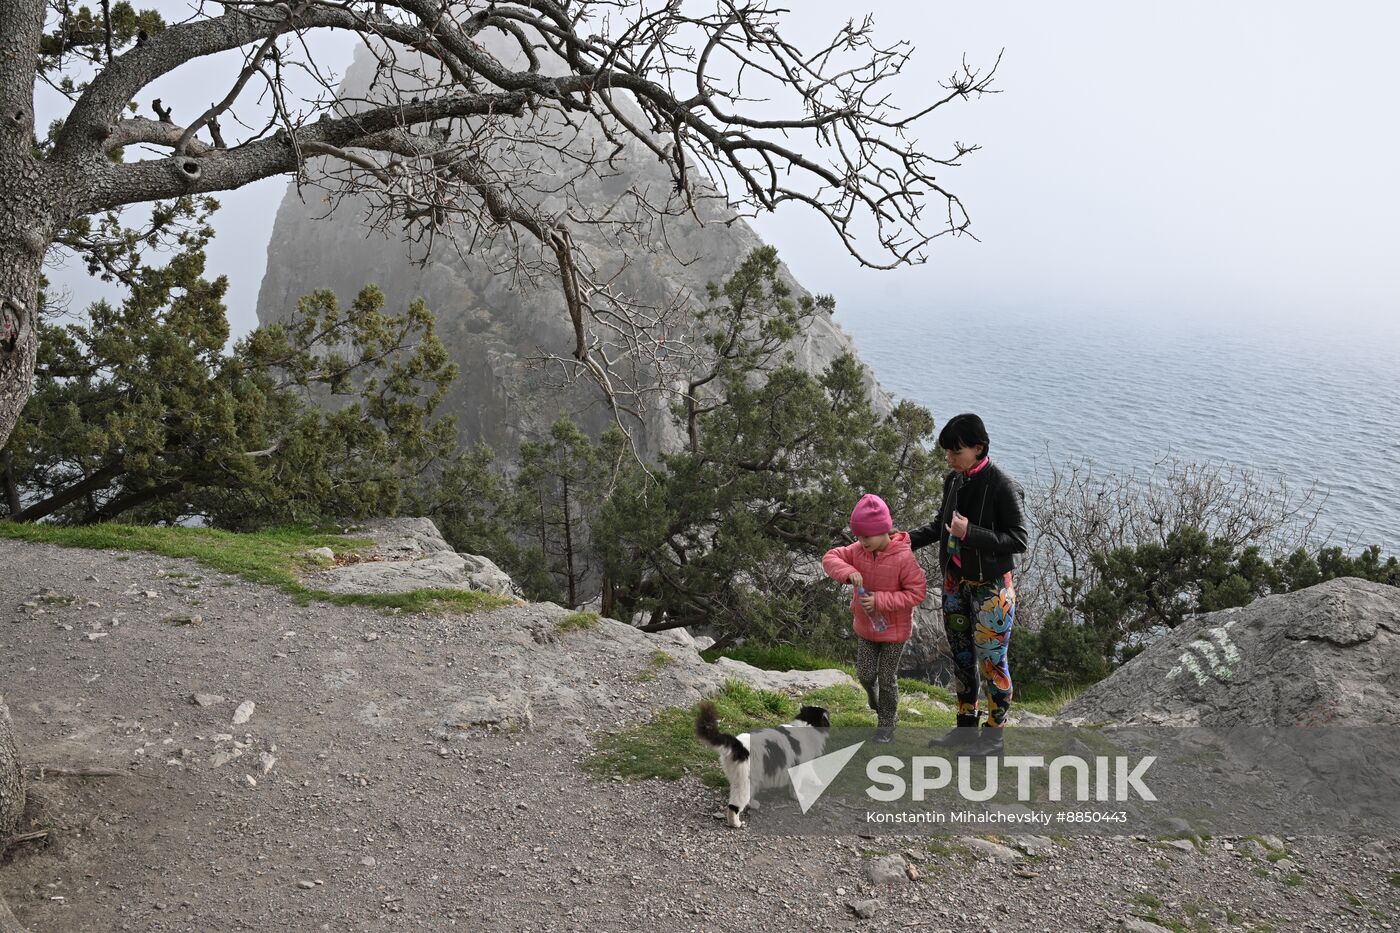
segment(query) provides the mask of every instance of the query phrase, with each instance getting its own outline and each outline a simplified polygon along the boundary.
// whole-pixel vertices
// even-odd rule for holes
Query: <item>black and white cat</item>
[[[707,701],[701,704],[696,725],[696,733],[703,742],[718,750],[720,761],[730,788],[726,823],[732,828],[744,827],[743,815],[755,795],[766,789],[792,786],[788,769],[822,755],[828,738],[830,720],[826,708],[803,705],[792,722],[778,727],[735,736],[720,731],[715,706]]]

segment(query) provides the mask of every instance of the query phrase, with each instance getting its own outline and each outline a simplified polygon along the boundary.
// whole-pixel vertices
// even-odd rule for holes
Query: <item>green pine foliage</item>
[[[933,419],[925,410],[904,402],[888,417],[875,414],[864,369],[848,354],[835,359],[819,376],[802,371],[764,342],[763,334],[786,335],[830,300],[792,305],[781,282],[774,252],[757,250],[724,287],[710,290],[721,309],[701,319],[711,323],[710,345],[717,350],[714,375],[677,407],[677,417],[692,441],[684,451],[663,457],[657,469],[622,476],[598,517],[594,534],[604,566],[605,599],[618,605],[621,618],[647,611],[654,626],[701,625],[728,639],[744,638],[769,643],[796,643],[842,655],[849,640],[850,615],[840,588],[821,573],[820,558],[828,548],[846,541],[845,528],[852,504],[865,492],[876,492],[888,500],[898,521],[908,522],[935,510],[942,471],[932,452]],[[724,352],[724,348],[749,339],[767,348],[757,353]]]
[[[116,263],[127,296],[120,303],[98,302],[72,324],[49,312],[43,322],[32,400],[3,451],[7,517],[19,521],[170,523],[198,517],[218,528],[241,529],[328,517],[394,514],[415,478],[455,449],[455,427],[434,413],[456,371],[434,331],[434,319],[420,300],[400,314],[387,313],[383,293],[369,285],[345,308],[327,291],[302,298],[291,322],[258,329],[225,351],[230,334],[223,302],[227,281],[204,278],[208,225],[196,223],[167,263]],[[178,208],[188,219],[204,208],[191,203]]]
[[[596,591],[596,551],[592,544],[592,525],[610,492],[612,478],[620,462],[631,454],[625,437],[615,431],[607,433],[597,444],[566,417],[562,416],[552,425],[548,438],[520,444],[520,467],[512,507],[530,559],[529,589],[536,592],[557,592],[563,604],[575,608]]]
[[[164,28],[166,23],[155,9],[138,10],[126,0],[117,0],[105,16],[101,8],[94,10],[85,5],[73,8],[66,4],[54,9],[60,14],[49,22],[51,27],[41,38],[38,63],[40,75],[60,69],[69,55],[95,62],[105,61],[109,50],[114,55]],[[71,77],[64,77],[58,86],[60,91],[70,94],[78,90]]]

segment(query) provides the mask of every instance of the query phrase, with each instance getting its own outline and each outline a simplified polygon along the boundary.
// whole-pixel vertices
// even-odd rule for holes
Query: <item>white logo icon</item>
[[[862,741],[792,767],[788,769],[788,774],[802,813],[806,814],[817,801],[855,754],[866,743]]]

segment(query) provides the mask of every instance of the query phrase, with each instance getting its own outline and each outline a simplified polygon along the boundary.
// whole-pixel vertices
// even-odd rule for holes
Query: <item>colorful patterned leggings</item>
[[[906,642],[875,642],[858,637],[856,660],[857,677],[866,691],[869,704],[877,713],[878,725],[882,727],[893,727],[896,723],[899,697],[898,672],[901,658]]]
[[[964,580],[949,574],[944,579],[942,602],[945,630],[953,657],[960,714],[975,715],[978,709],[978,672],[987,697],[987,727],[1002,727],[1012,700],[1012,686],[1008,657],[1009,642],[1015,614],[1015,592],[1012,575],[1009,571],[1001,580],[990,582]]]

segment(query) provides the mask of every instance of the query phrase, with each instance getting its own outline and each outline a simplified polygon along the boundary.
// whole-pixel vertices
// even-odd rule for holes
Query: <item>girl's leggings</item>
[[[856,657],[857,678],[865,689],[871,706],[877,713],[878,725],[882,727],[892,727],[896,724],[899,694],[897,678],[900,662],[906,642],[874,642],[858,637]]]
[[[960,714],[976,715],[978,707],[978,672],[987,697],[987,727],[1002,727],[1012,702],[1012,683],[1009,669],[1008,649],[1015,613],[1015,593],[1012,576],[1009,571],[999,580],[988,582],[960,579],[949,572],[944,579],[942,602],[945,630],[953,657]]]

